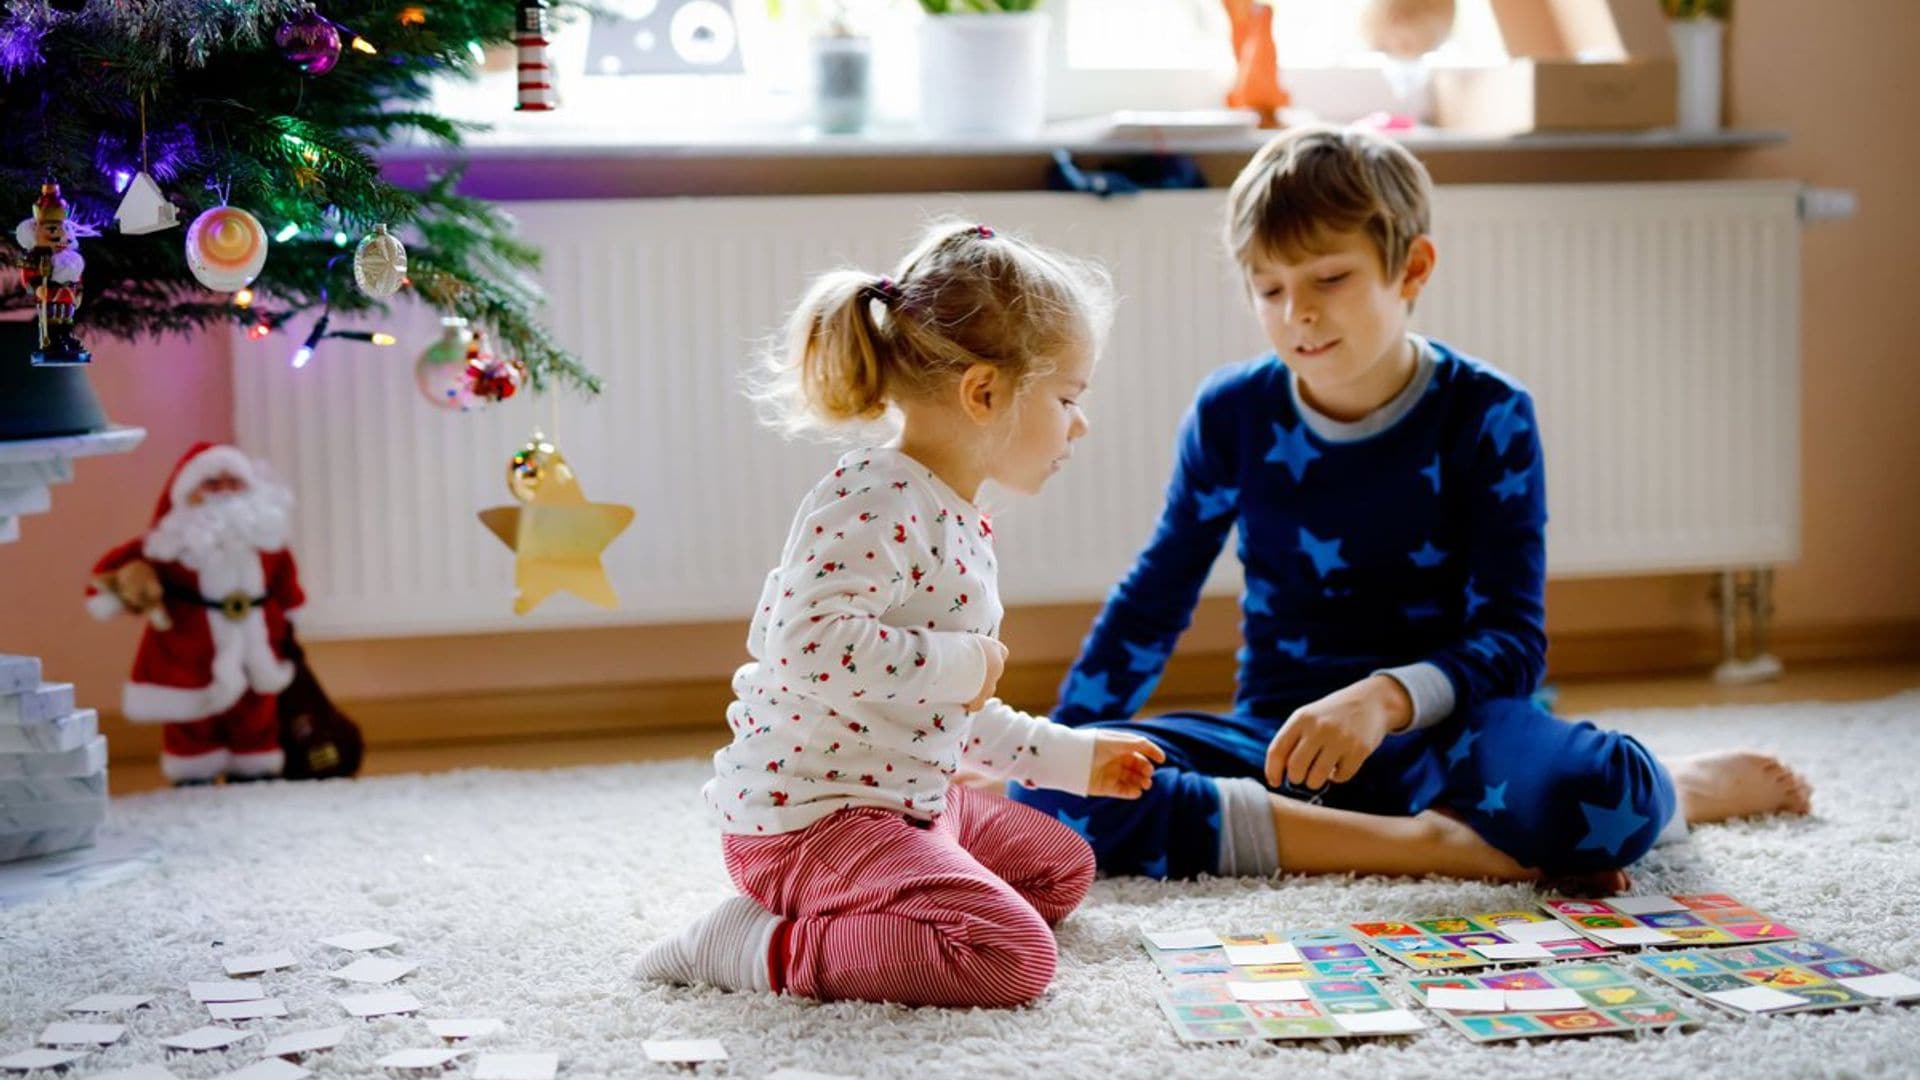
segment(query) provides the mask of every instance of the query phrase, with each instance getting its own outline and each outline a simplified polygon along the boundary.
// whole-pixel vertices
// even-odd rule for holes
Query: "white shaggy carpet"
[[[293,1015],[244,1024],[269,1036],[348,1022],[344,1043],[305,1062],[319,1076],[380,1075],[373,1061],[394,1049],[437,1045],[419,1019],[351,1020],[331,1002],[340,985],[324,975],[343,958],[314,939],[362,926],[396,933],[418,970],[399,984],[426,1004],[421,1017],[500,1016],[507,1028],[479,1041],[480,1049],[559,1052],[563,1078],[672,1072],[646,1063],[639,1044],[647,1038],[721,1038],[733,1059],[698,1075],[760,1077],[781,1066],[866,1076],[1228,1077],[1283,1076],[1905,1076],[1920,1074],[1920,1007],[1740,1020],[1722,1015],[1697,1033],[1477,1046],[1444,1028],[1396,1045],[1180,1045],[1148,996],[1158,977],[1134,940],[1138,924],[1260,928],[1506,908],[1529,903],[1527,889],[1458,883],[1336,879],[1105,881],[1060,929],[1061,967],[1053,989],[1034,1006],[1012,1011],[938,1011],[636,986],[629,973],[638,950],[728,893],[717,837],[695,798],[705,762],[673,762],[536,772],[472,771],[434,776],[163,792],[114,802],[115,826],[153,839],[164,858],[147,873],[71,896],[0,910],[0,1056],[28,1046],[45,1025],[65,1003],[94,992],[162,992],[155,1004],[131,1015],[128,1038],[79,1064],[80,1075],[164,1059],[153,1039],[207,1022],[183,989],[188,979],[220,978],[220,956],[290,948],[300,966],[264,977]],[[1814,818],[1704,827],[1687,843],[1659,849],[1637,872],[1642,891],[1725,891],[1893,969],[1920,970],[1920,854],[1913,794],[1920,769],[1920,690],[1873,703],[1618,712],[1594,719],[1635,732],[1663,755],[1746,744],[1783,754],[1816,784]],[[178,1077],[210,1077],[255,1060],[261,1041],[227,1051],[165,1059]]]

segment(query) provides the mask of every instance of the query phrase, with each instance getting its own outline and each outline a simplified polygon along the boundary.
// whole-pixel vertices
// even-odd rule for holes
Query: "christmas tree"
[[[546,6],[526,0],[394,3],[354,0],[9,0],[0,14],[0,214],[30,215],[49,180],[58,183],[84,256],[84,284],[74,316],[76,334],[95,332],[128,339],[233,322],[307,337],[318,319],[384,309],[384,301],[355,287],[354,245],[381,225],[406,243],[406,289],[443,314],[462,316],[523,362],[533,387],[562,383],[597,393],[598,380],[554,340],[536,316],[538,252],[515,238],[512,220],[494,205],[458,194],[458,170],[438,176],[422,191],[383,182],[374,154],[394,137],[417,134],[455,147],[471,128],[430,112],[430,79],[447,74],[471,76],[484,46],[512,41],[518,8]],[[247,297],[209,288],[188,264],[186,223],[223,204],[251,212],[271,249]],[[146,192],[144,172],[178,210],[178,225],[132,235],[113,221],[130,182]],[[0,290],[0,312],[37,306],[32,292]],[[7,228],[0,249],[16,263],[28,257]]]

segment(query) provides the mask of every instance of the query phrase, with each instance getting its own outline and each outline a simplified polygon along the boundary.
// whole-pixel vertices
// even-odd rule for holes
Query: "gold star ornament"
[[[626,505],[588,502],[572,469],[555,445],[538,432],[515,454],[508,465],[507,486],[521,505],[494,507],[479,512],[478,519],[516,553],[514,613],[524,615],[555,593],[563,590],[604,608],[615,609],[619,602],[601,563],[602,552],[631,522],[636,511]]]

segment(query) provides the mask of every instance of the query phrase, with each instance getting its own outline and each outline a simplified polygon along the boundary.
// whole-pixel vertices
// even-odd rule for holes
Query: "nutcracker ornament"
[[[76,365],[90,362],[91,353],[74,335],[75,312],[81,301],[84,260],[79,251],[75,229],[69,218],[69,204],[62,198],[59,184],[50,178],[44,182],[30,218],[22,221],[16,229],[16,240],[26,251],[20,270],[23,285],[36,301],[40,345],[30,356],[35,366]]]

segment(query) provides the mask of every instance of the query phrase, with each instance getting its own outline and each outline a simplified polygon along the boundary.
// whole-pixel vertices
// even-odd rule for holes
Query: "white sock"
[[[738,896],[726,900],[677,935],[660,940],[648,948],[636,965],[636,976],[643,980],[682,985],[710,985],[726,990],[772,991],[768,957],[772,936],[782,920],[748,897]]]

